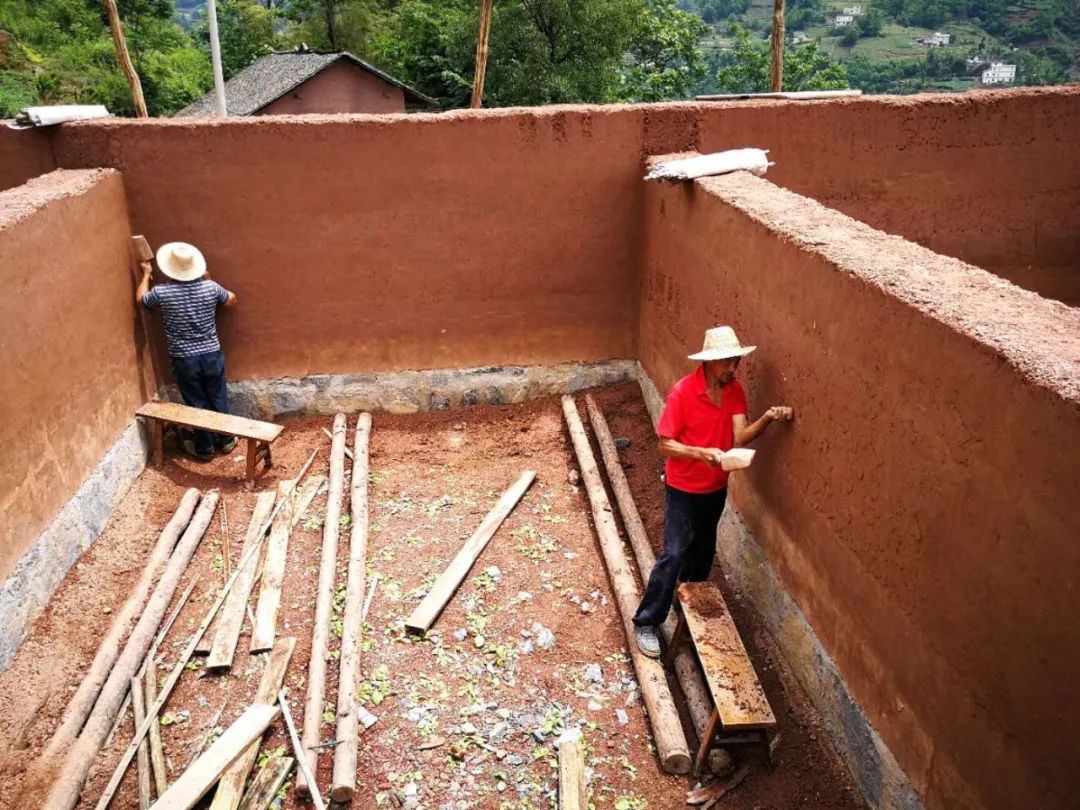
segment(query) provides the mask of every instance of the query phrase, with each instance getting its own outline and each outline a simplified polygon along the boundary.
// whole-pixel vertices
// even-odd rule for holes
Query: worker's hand
[[[771,421],[777,422],[780,421],[792,421],[794,417],[794,412],[792,408],[787,406],[780,405],[769,408],[766,413],[766,417]]]
[[[711,466],[720,466],[724,455],[724,451],[714,448],[702,448],[704,455],[704,461]]]
[[[142,261],[140,265],[144,277],[149,277],[152,273],[152,264],[148,261]]]

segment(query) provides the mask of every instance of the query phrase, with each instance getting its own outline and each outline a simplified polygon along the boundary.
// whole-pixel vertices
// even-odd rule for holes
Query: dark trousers
[[[650,575],[643,597],[632,622],[638,626],[653,626],[662,624],[672,604],[677,581],[704,581],[708,578],[715,553],[717,529],[726,501],[726,488],[707,494],[686,493],[668,486],[666,492],[663,550]]]
[[[228,414],[228,408],[224,353],[219,351],[184,357],[171,357],[172,369],[184,402],[192,407]],[[232,437],[201,430],[194,430],[195,451],[203,455],[212,453],[215,447],[222,448]]]

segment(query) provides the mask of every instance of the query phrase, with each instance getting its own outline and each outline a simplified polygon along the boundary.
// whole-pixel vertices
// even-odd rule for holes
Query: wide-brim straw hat
[[[745,356],[754,351],[756,346],[743,346],[740,342],[732,328],[728,326],[719,326],[706,331],[702,350],[688,356],[690,360],[699,361],[706,361],[728,359]]]
[[[206,271],[206,262],[204,256],[197,248],[190,244],[182,242],[173,242],[162,245],[156,253],[157,264],[164,275],[176,281],[190,281],[200,278]]]

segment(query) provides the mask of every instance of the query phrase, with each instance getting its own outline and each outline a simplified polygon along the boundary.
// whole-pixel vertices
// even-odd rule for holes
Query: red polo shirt
[[[699,366],[695,372],[679,380],[668,394],[665,408],[657,427],[658,437],[671,439],[687,446],[716,448],[726,452],[734,446],[733,416],[748,413],[745,394],[739,382],[735,379],[723,388],[720,405],[715,405],[708,395],[703,366]],[[718,466],[712,466],[702,461],[668,458],[665,467],[666,481],[669,486],[685,492],[699,494],[715,492],[727,485],[728,473]]]

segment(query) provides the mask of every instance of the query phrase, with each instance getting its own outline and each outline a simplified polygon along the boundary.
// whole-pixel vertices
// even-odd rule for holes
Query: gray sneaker
[[[661,647],[654,627],[650,626],[640,626],[635,628],[635,638],[640,651],[647,657],[656,659],[660,657]]]

